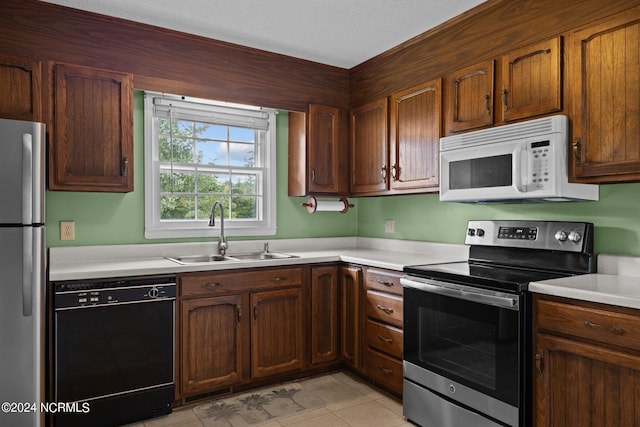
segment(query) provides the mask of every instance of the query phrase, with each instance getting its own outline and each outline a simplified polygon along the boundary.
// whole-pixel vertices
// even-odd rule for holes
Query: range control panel
[[[586,250],[591,250],[593,243],[593,224],[581,222],[537,221],[515,221],[469,221],[466,232],[465,243],[469,245],[478,245],[502,247],[513,247],[548,250],[556,250],[574,252],[582,252]]]
[[[131,280],[103,281],[61,282],[54,284],[54,304],[56,310],[62,310],[84,308],[116,304],[127,304],[171,299],[176,300],[176,288],[175,277],[164,277],[162,278]]]

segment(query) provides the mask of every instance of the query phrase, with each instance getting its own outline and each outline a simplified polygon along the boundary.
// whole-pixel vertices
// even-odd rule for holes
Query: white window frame
[[[258,205],[257,220],[237,220],[229,219],[229,214],[225,209],[225,218],[224,227],[226,236],[256,236],[275,235],[276,228],[276,111],[262,108],[146,91],[144,96],[145,152],[145,238],[150,239],[192,237],[211,237],[218,236],[220,231],[219,210],[215,209],[215,227],[208,226],[208,220],[189,221],[185,220],[160,220],[160,177],[159,140],[157,118],[154,112],[154,105],[171,106],[182,113],[185,119],[203,122],[215,122],[216,115],[221,116],[230,113],[245,123],[250,123],[252,119],[264,121],[268,119],[268,127],[264,144],[256,155],[256,162],[262,161],[262,183],[258,182],[258,192],[261,196]]]

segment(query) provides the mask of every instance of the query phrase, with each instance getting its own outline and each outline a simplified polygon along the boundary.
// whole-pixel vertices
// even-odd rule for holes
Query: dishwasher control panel
[[[174,275],[173,276],[159,277],[136,279],[129,279],[105,281],[81,281],[59,282],[54,283],[54,302],[55,310],[64,310],[108,305],[119,304],[126,304],[150,302],[162,300],[176,300],[176,281]]]

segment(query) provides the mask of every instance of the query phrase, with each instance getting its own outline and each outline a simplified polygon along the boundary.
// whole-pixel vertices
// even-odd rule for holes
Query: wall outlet
[[[394,233],[395,231],[395,221],[392,219],[388,219],[386,220],[385,221],[385,233]]]
[[[75,221],[60,221],[60,240],[66,241],[75,240]]]

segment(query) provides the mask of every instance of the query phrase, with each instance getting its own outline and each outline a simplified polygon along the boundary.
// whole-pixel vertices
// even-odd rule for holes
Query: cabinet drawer
[[[368,377],[372,379],[378,384],[386,387],[398,393],[402,393],[403,375],[402,361],[372,350],[368,349],[365,354],[365,372]]]
[[[402,287],[400,283],[400,278],[402,274],[390,272],[385,270],[371,269],[370,268],[366,270],[366,278],[365,280],[367,288],[395,294],[398,295],[403,295]]]
[[[366,315],[370,318],[402,328],[403,324],[403,301],[402,297],[370,290],[366,291]]]
[[[368,346],[399,359],[402,359],[403,349],[403,333],[400,329],[387,325],[382,324],[371,320],[367,320],[366,325],[366,342]]]
[[[181,276],[180,280],[181,286],[181,296],[187,296],[217,293],[242,292],[242,291],[284,287],[295,285],[300,285],[302,282],[302,268],[270,269],[266,268],[264,269],[248,272],[200,273],[186,274]]]
[[[636,350],[640,350],[640,317],[626,314],[544,300],[539,300],[537,307],[537,327],[566,334]]]

